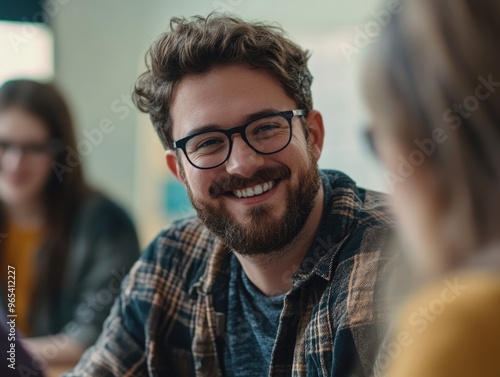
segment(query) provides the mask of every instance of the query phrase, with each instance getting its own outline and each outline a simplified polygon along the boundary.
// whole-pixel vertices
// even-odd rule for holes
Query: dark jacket
[[[61,293],[54,303],[43,302],[31,309],[33,336],[43,336],[63,333],[86,347],[94,343],[101,331],[103,322],[107,316],[115,298],[120,293],[120,282],[140,255],[138,240],[132,221],[122,208],[101,194],[92,191],[85,200],[75,220],[71,233],[70,248],[65,267]]]

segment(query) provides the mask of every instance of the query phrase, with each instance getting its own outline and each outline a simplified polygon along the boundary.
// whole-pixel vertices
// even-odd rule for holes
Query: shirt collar
[[[356,192],[357,188],[354,182],[344,174],[336,171],[320,171],[321,175],[324,192],[324,206],[322,218],[318,228],[316,237],[300,266],[293,278],[293,282],[294,286],[298,286],[310,279],[313,275],[317,275],[328,281],[332,279],[338,260],[338,253],[351,234],[356,224],[360,207],[360,200]]]

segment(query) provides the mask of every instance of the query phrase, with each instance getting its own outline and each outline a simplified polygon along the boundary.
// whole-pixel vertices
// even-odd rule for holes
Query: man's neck
[[[243,256],[235,252],[234,254],[238,259],[246,275],[255,286],[267,296],[274,296],[288,292],[292,286],[292,277],[302,262],[313,242],[322,217],[324,192],[321,186],[316,197],[314,206],[304,226],[301,231],[289,246],[283,251],[270,255],[248,256]]]

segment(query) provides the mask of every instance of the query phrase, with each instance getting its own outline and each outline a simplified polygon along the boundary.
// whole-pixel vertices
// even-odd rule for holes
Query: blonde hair
[[[408,1],[402,3],[404,11],[393,18],[377,47],[380,51],[371,61],[372,69],[368,74],[365,87],[369,102],[379,111],[389,115],[386,126],[406,152],[416,148],[416,140],[430,140],[436,130],[446,136],[426,158],[425,163],[420,168],[430,172],[436,185],[427,191],[438,199],[444,208],[443,237],[445,247],[454,250],[455,255],[466,254],[500,240],[500,89],[500,51],[498,47],[500,36],[500,1],[460,0],[428,0]]]

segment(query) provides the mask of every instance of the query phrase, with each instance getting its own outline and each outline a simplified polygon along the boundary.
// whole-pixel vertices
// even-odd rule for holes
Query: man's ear
[[[178,160],[176,152],[173,150],[167,150],[165,153],[165,161],[168,168],[183,186],[185,186],[185,183],[183,178],[181,169],[182,169]]]
[[[324,128],[322,116],[320,112],[316,110],[311,109],[305,119],[309,129],[309,141],[311,145],[313,154],[317,161],[319,160],[322,151],[324,138]]]

